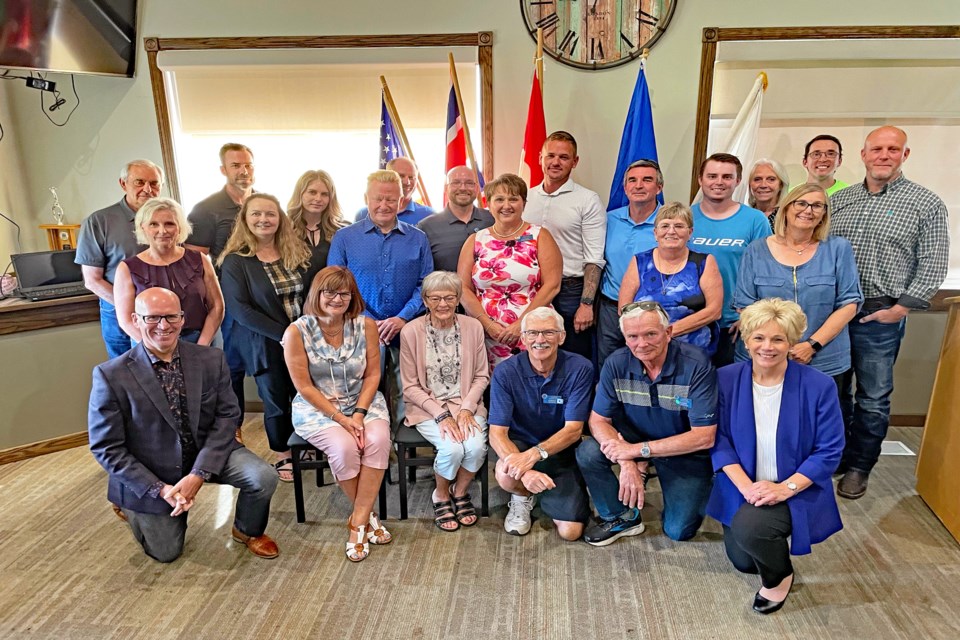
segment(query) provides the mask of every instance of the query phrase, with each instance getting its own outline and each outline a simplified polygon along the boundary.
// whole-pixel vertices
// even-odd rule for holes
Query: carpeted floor
[[[783,611],[765,618],[749,610],[757,578],[736,574],[725,557],[717,523],[708,519],[694,541],[675,543],[663,537],[658,521],[659,494],[654,484],[644,511],[648,531],[602,549],[562,541],[542,518],[523,539],[502,532],[506,496],[498,488],[491,491],[492,517],[452,535],[438,531],[430,518],[427,469],[411,491],[411,520],[398,522],[397,486],[389,487],[390,528],[398,538],[392,546],[373,548],[370,559],[354,566],[343,557],[348,503],[335,486],[315,488],[310,475],[306,489],[307,524],[295,522],[292,485],[281,485],[273,501],[270,532],[283,551],[276,561],[259,560],[229,540],[234,491],[213,485],[203,488],[191,513],[185,556],[168,566],[147,559],[105,501],[105,475],[85,449],[77,449],[0,467],[0,638],[106,639],[387,638],[539,639],[648,638],[781,638],[954,639],[960,637],[960,549],[913,490],[915,457],[884,456],[872,477],[868,495],[857,502],[840,501],[845,530],[796,560],[797,583]],[[245,439],[255,452],[267,453],[258,417],[249,416]],[[918,451],[921,429],[897,428],[890,435]]]

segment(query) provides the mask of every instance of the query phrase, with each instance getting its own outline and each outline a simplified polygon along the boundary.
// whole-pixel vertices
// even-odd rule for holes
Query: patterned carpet
[[[397,486],[389,487],[390,527],[398,538],[392,546],[373,548],[370,558],[355,566],[344,559],[348,503],[335,486],[315,488],[310,474],[306,490],[307,524],[295,522],[292,486],[281,484],[273,503],[269,533],[278,541],[283,555],[272,561],[259,560],[229,539],[233,490],[215,486],[204,487],[191,514],[185,556],[171,565],[159,565],[143,555],[123,524],[111,514],[105,498],[105,475],[85,449],[76,449],[0,467],[0,586],[0,637],[73,639],[420,638],[682,639],[719,638],[867,638],[954,639],[960,637],[960,549],[913,490],[915,457],[883,456],[864,499],[840,504],[846,529],[796,561],[798,582],[783,611],[765,618],[749,610],[757,578],[736,574],[725,557],[717,523],[708,520],[693,541],[677,544],[664,537],[658,524],[659,494],[654,483],[644,513],[647,532],[598,550],[583,543],[564,543],[542,518],[523,539],[502,532],[506,496],[498,489],[491,490],[492,517],[451,535],[434,528],[429,507],[431,485],[425,469],[411,491],[410,520],[398,522]],[[247,416],[246,440],[255,452],[267,453],[258,416]],[[890,434],[917,452],[922,430],[899,428]]]

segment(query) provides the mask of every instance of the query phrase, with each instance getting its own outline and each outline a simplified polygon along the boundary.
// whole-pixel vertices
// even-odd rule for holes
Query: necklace
[[[812,238],[804,244],[800,249],[796,249],[788,245],[786,239],[780,242],[785,248],[796,253],[798,255],[802,255],[807,248],[814,243],[814,239]]]
[[[341,323],[339,329],[329,332],[324,330],[322,323],[320,326],[321,333],[325,336],[329,337],[333,337],[343,332],[345,323]]]
[[[443,394],[435,394],[442,400],[457,397],[459,393],[459,377],[461,365],[461,337],[459,323],[455,317],[452,326],[446,329],[439,329],[433,326],[432,319],[428,317],[428,321],[426,325],[429,349],[427,355],[436,358],[436,364],[431,366],[430,362],[426,365],[429,382],[443,388]],[[453,346],[452,359],[449,350],[449,345]],[[445,354],[443,346],[448,348]]]
[[[501,239],[505,239],[510,238],[520,230],[524,226],[525,222],[521,220],[519,225],[514,229],[508,233],[504,234],[499,233],[496,229],[496,225],[493,225],[490,229],[491,233],[495,236]]]
[[[682,266],[679,270],[671,272],[668,278],[664,279],[663,269],[656,269],[660,277],[661,285],[661,291],[663,295],[666,295],[669,288],[676,276],[683,271]],[[673,267],[681,264],[679,262],[675,265],[668,262],[661,255],[658,256],[662,267],[666,268],[667,267],[673,268]],[[686,260],[681,263],[685,265]]]

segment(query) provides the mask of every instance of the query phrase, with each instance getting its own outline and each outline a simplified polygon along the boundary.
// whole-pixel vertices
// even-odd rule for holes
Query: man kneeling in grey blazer
[[[234,439],[240,409],[232,389],[228,365],[222,350],[179,341],[183,315],[177,294],[162,288],[150,288],[137,295],[132,320],[141,333],[141,342],[124,354],[95,367],[88,413],[89,444],[93,455],[109,474],[108,499],[121,508],[135,537],[147,555],[160,562],[172,562],[182,554],[188,514],[202,485],[208,481],[239,487],[232,537],[260,558],[275,558],[280,554],[277,545],[265,532],[277,479],[274,469]]]

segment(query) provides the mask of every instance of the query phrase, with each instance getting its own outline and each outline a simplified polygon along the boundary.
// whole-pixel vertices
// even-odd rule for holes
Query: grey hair
[[[143,224],[150,221],[156,212],[164,210],[171,211],[175,216],[178,226],[177,244],[181,244],[186,241],[192,231],[192,226],[189,222],[180,204],[172,198],[156,197],[148,200],[140,207],[135,216],[135,234],[138,241],[142,244],[149,244],[148,239],[142,228]]]
[[[130,169],[135,166],[138,166],[156,170],[160,176],[161,184],[165,181],[164,173],[162,167],[159,166],[151,161],[144,159],[140,159],[136,160],[133,160],[127,163],[122,169],[120,173],[120,179],[124,181],[128,180]]]
[[[643,314],[648,313],[653,313],[658,316],[661,325],[665,328],[669,327],[672,323],[665,311],[662,314],[658,308],[658,310],[646,311],[639,307],[638,307],[625,312],[621,315],[619,321],[619,326],[622,334],[624,328],[624,324],[626,320],[638,318]]]
[[[437,291],[451,291],[455,292],[458,298],[462,296],[462,282],[456,273],[448,271],[437,270],[430,273],[423,280],[421,286],[421,294],[424,299],[429,295]]]
[[[553,309],[549,307],[538,307],[525,315],[521,320],[521,331],[526,331],[529,320],[543,320],[552,319],[559,331],[564,331],[564,324],[563,317]]]
[[[627,178],[630,171],[635,168],[651,168],[655,170],[656,174],[656,178],[658,186],[663,187],[664,183],[664,178],[659,164],[655,161],[648,159],[641,159],[631,163],[624,172],[623,183],[625,187],[626,185]]]

